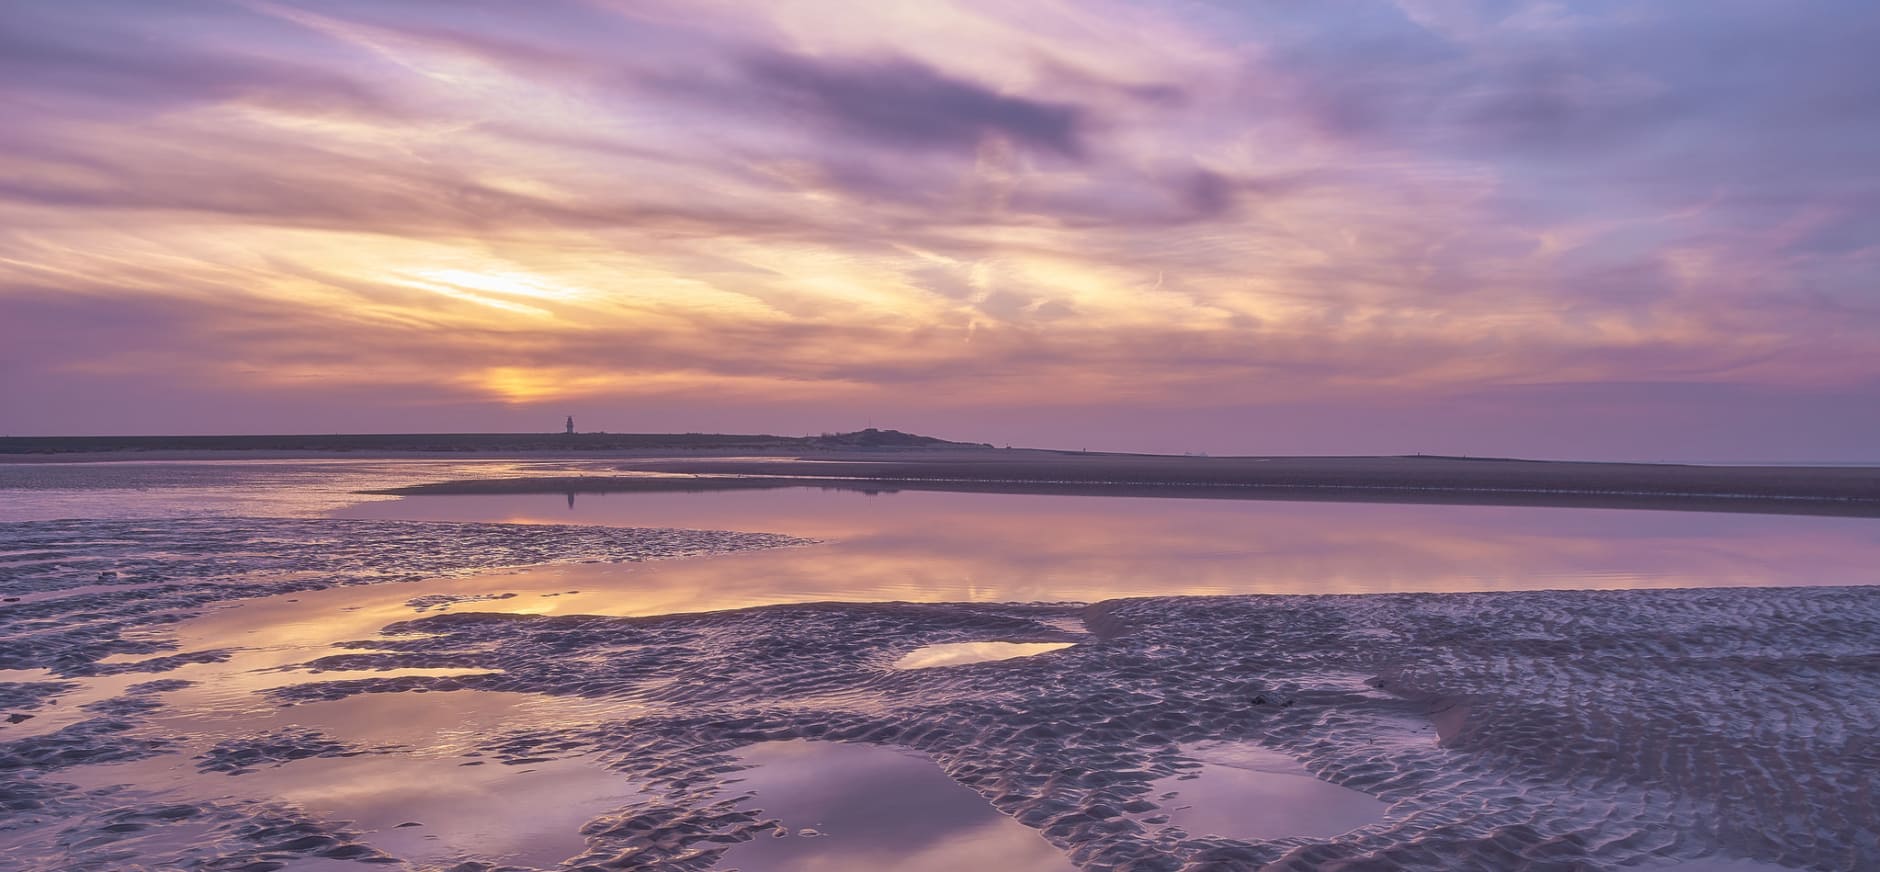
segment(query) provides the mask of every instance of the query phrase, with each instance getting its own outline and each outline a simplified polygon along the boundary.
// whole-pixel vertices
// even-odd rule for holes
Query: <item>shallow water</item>
[[[0,463],[0,522],[78,518],[170,518],[208,515],[317,516],[355,503],[396,499],[357,492],[464,478],[576,474],[608,469],[611,463],[572,460],[340,459],[306,459],[298,460],[236,460],[60,462]]]
[[[546,590],[525,600],[506,590],[485,602],[474,590],[492,567],[566,558],[647,560],[786,542],[709,533],[531,526],[421,525],[318,520],[196,517],[191,519],[0,524],[0,535],[34,560],[0,566],[0,587],[18,599],[0,605],[0,656],[27,665],[0,673],[0,870],[191,868],[318,869],[324,861],[403,858],[402,868],[443,868],[472,859],[543,869],[586,850],[585,822],[636,800],[639,788],[579,755],[503,760],[491,748],[502,736],[581,727],[637,713],[636,704],[487,690],[440,692],[496,670],[443,663],[393,666],[355,661],[376,656],[381,628],[467,602],[521,613],[564,594]],[[390,681],[384,692],[290,704],[278,694],[315,683],[352,685]]]
[[[352,506],[337,514],[354,518],[683,527],[773,532],[826,540],[824,547],[726,559],[726,564],[667,564],[633,581],[656,610],[685,611],[798,601],[1092,601],[1123,596],[1827,585],[1870,583],[1880,562],[1880,524],[1872,520],[1617,510],[1039,496],[911,491],[879,494],[801,488],[776,491],[573,495],[429,495]],[[581,570],[562,568],[574,584]],[[762,571],[742,571],[743,564],[757,562]]]
[[[878,746],[828,742],[781,741],[756,744],[738,753],[740,762],[751,767],[730,787],[754,794],[746,803],[779,822],[778,833],[738,844],[725,854],[720,867],[748,872],[871,872],[891,868],[905,872],[953,872],[967,868],[1011,872],[1067,872],[1075,868],[1035,831],[997,813],[979,795],[948,779],[926,755]]]
[[[926,646],[907,653],[893,663],[895,669],[920,669],[962,665],[1032,656],[1069,647],[1074,643],[1064,642],[1022,643],[996,642],[975,642],[945,643]]]
[[[1707,858],[1702,860],[1687,861],[1666,865],[1644,865],[1633,867],[1643,872],[1788,872],[1789,868],[1775,864],[1739,859],[1717,858]]]
[[[1697,857],[1712,843],[1652,839],[1711,813],[1634,797],[1614,753],[1706,706],[1723,711],[1678,748],[1727,747],[1677,788],[1763,823],[1788,819],[1736,795],[1715,767],[1794,774],[1762,794],[1826,795],[1839,776],[1753,753],[1836,759],[1824,742],[1869,719],[1860,661],[1867,600],[1846,591],[1743,612],[1715,597],[1611,604],[1589,625],[1588,603],[1535,599],[1536,609],[1447,602],[1153,601],[1087,610],[1074,603],[1168,595],[1872,584],[1880,558],[1880,525],[1871,520],[1593,510],[794,490],[662,494],[357,497],[349,489],[473,475],[542,474],[565,463],[339,461],[327,463],[95,464],[0,473],[1,580],[19,599],[0,608],[30,649],[49,639],[73,650],[0,673],[0,711],[31,716],[0,728],[0,788],[30,811],[0,819],[0,869],[120,869],[141,857],[324,870],[372,856],[432,869],[468,859],[542,867],[623,856],[678,869],[1067,869],[1071,857],[1276,857],[1278,848],[1419,852],[1428,827],[1465,819],[1478,862],[1556,822],[1629,858]],[[1582,636],[1636,616],[1658,621],[1602,640],[1605,649],[1656,645],[1664,627],[1690,681],[1644,671],[1614,686],[1561,672],[1606,676],[1632,667],[1558,657]],[[1793,656],[1815,685],[1781,688],[1786,708],[1767,714],[1764,664]],[[564,524],[773,532],[823,543],[556,526]],[[1733,723],[1759,719],[1761,735],[1800,724],[1783,742],[1744,743]],[[1488,740],[1484,723],[1539,748],[1535,763]],[[1515,790],[1560,798],[1561,811],[1500,806]],[[1818,652],[1778,643],[1794,625],[1821,629]],[[146,520],[37,527],[12,520],[70,516]],[[1684,756],[1626,755],[1625,765],[1683,767]],[[58,752],[119,761],[67,765]],[[1468,742],[1508,757],[1456,755]],[[1832,802],[1823,828],[1850,826]],[[1565,792],[1586,771],[1599,790]],[[891,600],[980,606],[883,606]],[[270,522],[241,516],[344,519]]]
[[[686,597],[699,579],[678,579],[638,613],[823,599],[959,601],[1084,601],[1136,595],[1864,584],[1880,561],[1880,524],[1868,519],[1613,510],[1001,495],[888,490],[872,494],[809,488],[728,492],[384,497],[356,491],[451,479],[591,473],[613,465],[593,460],[326,459],[0,464],[0,522],[54,518],[163,518],[229,515],[581,524],[776,532],[827,540],[831,546],[767,563],[761,580],[733,577],[741,590],[726,596]],[[35,556],[0,554],[0,570],[29,567]]]
[[[518,766],[409,753],[375,753],[356,756],[297,759],[233,775],[200,771],[186,758],[171,755],[140,762],[79,767],[63,772],[61,778],[88,790],[133,783],[146,801],[195,802],[240,799],[289,803],[322,820],[347,821],[365,844],[423,866],[445,866],[471,859],[549,868],[583,851],[582,825],[595,816],[633,800],[641,792],[630,781],[578,757]],[[415,713],[423,708],[420,700],[407,699],[404,706]]]
[[[1219,743],[1184,749],[1185,753],[1199,762],[1199,767],[1158,780],[1153,785],[1168,823],[1193,835],[1211,835],[1253,840],[1332,837],[1384,820],[1387,804],[1364,793],[1322,781],[1294,759],[1282,753],[1246,743]]]

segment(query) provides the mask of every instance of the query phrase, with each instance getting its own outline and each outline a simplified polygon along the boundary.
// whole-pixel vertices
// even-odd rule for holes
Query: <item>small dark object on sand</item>
[[[36,716],[31,714],[19,713],[14,713],[7,715],[6,720],[8,724],[17,724],[31,719]]]

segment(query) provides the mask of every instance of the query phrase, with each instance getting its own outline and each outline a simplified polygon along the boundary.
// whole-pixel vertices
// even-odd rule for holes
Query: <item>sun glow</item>
[[[545,300],[570,301],[588,298],[592,294],[587,290],[558,283],[541,276],[522,272],[483,272],[452,268],[420,270],[415,273],[418,278],[434,285],[445,285],[463,289]]]
[[[157,381],[250,391],[440,394],[510,406],[571,397],[736,396],[791,403],[897,402],[1067,406],[1154,402],[1197,407],[1301,401],[1445,403],[1458,392],[1530,384],[1799,386],[1866,396],[1880,374],[1870,298],[1873,252],[1855,206],[1823,200],[1833,170],[1798,151],[1768,197],[1735,197],[1715,179],[1742,178],[1805,138],[1762,143],[1734,111],[1649,135],[1653,116],[1636,82],[1592,65],[1563,114],[1510,111],[1561,96],[1500,66],[1532,34],[1482,25],[1441,63],[1496,71],[1465,94],[1418,90],[1419,66],[1374,81],[1364,70],[1428,52],[1328,65],[1292,51],[1315,31],[1271,26],[1258,3],[1199,15],[1120,3],[955,3],[841,9],[805,4],[503,4],[443,26],[406,4],[234,4],[228,16],[133,3],[109,21],[48,5],[20,24],[79,63],[44,66],[0,53],[12,101],[0,152],[0,371],[84,374],[86,383]],[[1584,166],[1553,124],[1622,126]],[[1680,147],[1718,150],[1687,190],[1672,191],[1684,168],[1657,162]],[[1661,87],[1709,95],[1703,69]],[[1618,178],[1665,179],[1665,186],[1609,187]],[[1862,130],[1837,130],[1832,142],[1865,142]],[[1758,111],[1789,111],[1772,89]],[[1838,112],[1820,124],[1867,123]],[[1795,204],[1761,215],[1749,203]]]
[[[493,367],[483,371],[474,378],[475,385],[503,402],[511,404],[524,404],[602,392],[624,380],[610,375],[577,372],[566,369],[535,369],[519,367]]]

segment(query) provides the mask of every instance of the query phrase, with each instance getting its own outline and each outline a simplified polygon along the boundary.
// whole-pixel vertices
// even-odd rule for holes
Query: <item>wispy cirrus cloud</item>
[[[420,395],[498,416],[565,402],[647,404],[692,416],[699,396],[817,410],[933,406],[983,422],[1035,408],[1278,409],[1333,402],[1437,421],[1457,399],[1543,390],[1605,415],[1587,396],[1681,383],[1714,398],[1785,390],[1846,406],[1880,384],[1880,304],[1872,294],[1880,216],[1880,95],[1868,45],[1880,16],[1855,2],[1784,13],[1757,2],[1556,5],[1542,2],[1169,5],[1149,3],[930,4],[550,3],[292,2],[65,5],[47,0],[0,9],[0,289],[10,410],[48,401],[31,383],[220,390],[232,409],[286,391],[368,404]],[[1628,399],[1623,426],[1652,428]]]

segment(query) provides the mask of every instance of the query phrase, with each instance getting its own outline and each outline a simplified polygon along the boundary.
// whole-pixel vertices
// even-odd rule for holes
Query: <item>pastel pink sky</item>
[[[1228,453],[1442,453],[1635,459],[1880,460],[1880,60],[1880,6],[1869,2],[1398,0],[1394,2],[712,2],[668,0],[553,2],[21,0],[0,8],[0,434],[549,431],[572,412],[585,430],[803,433],[876,425],[999,444]]]

